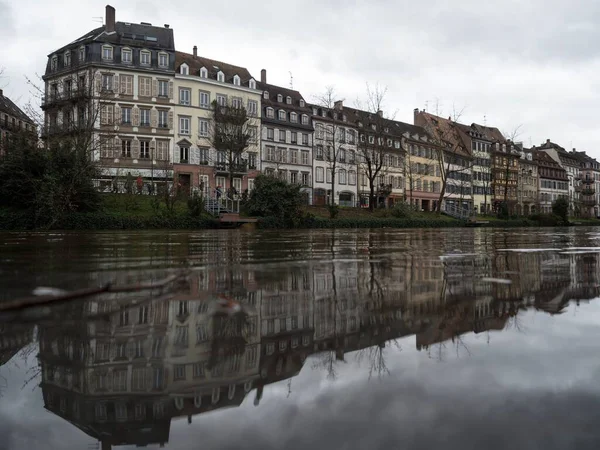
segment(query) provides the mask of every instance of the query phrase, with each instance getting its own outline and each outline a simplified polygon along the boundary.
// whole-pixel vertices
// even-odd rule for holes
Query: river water
[[[600,444],[600,360],[597,356],[600,339],[600,230],[594,228],[516,229],[250,231],[58,233],[0,233],[0,303],[30,296],[35,288],[48,287],[71,291],[110,283],[117,287],[153,282],[178,274],[179,281],[151,291],[103,294],[60,304],[0,314],[0,449],[100,449],[133,446],[221,449],[263,449],[522,448],[535,449],[598,448]]]

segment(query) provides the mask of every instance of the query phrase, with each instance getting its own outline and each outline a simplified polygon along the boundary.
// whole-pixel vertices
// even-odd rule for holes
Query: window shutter
[[[169,111],[168,116],[168,126],[171,130],[173,127],[173,111]]]
[[[113,122],[115,125],[119,125],[121,122],[121,107],[117,105],[115,105],[114,110],[114,117]]]
[[[128,77],[126,76],[121,76],[120,83],[120,94],[127,94],[127,85]]]
[[[100,117],[100,124],[103,125],[107,125],[108,123],[108,104],[101,104]]]
[[[158,81],[156,80],[152,80],[152,97],[158,97]]]
[[[172,99],[173,97],[173,82],[171,81],[169,82],[168,91],[169,99]]]
[[[156,128],[158,127],[158,112],[156,109],[152,109],[151,112],[151,127]]]
[[[100,93],[101,91],[102,86],[101,85],[102,81],[102,77],[100,73],[95,73],[94,78],[95,89],[96,93]]]
[[[114,148],[113,156],[114,158],[118,158],[121,154],[121,149],[122,143],[121,145],[121,140],[118,136],[114,138],[114,145],[113,150]]]
[[[133,139],[132,142],[132,158],[135,159],[139,159],[140,151],[140,141],[137,139]]]
[[[117,74],[113,75],[113,79],[112,80],[113,84],[112,88],[115,93],[118,93],[119,89],[119,75],[115,75]]]
[[[150,157],[152,160],[156,160],[156,141],[152,140],[151,142],[150,140]]]
[[[175,149],[173,157],[173,162],[175,163],[179,163],[180,161],[180,156],[179,147],[178,145]]]
[[[140,124],[140,111],[138,107],[136,106],[135,105],[132,109],[132,125],[135,126],[139,126]]]

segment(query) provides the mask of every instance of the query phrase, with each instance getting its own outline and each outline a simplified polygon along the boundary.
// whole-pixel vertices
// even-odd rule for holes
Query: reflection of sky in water
[[[248,234],[246,238],[229,241],[230,234],[193,234],[191,241],[177,234],[154,246],[157,255],[167,252],[177,262],[187,253],[196,255],[197,272],[254,272],[257,289],[310,269],[312,287],[318,276],[335,271],[360,276],[358,285],[337,286],[350,299],[362,301],[372,268],[387,295],[412,289],[414,305],[439,300],[440,290],[428,291],[427,286],[444,287],[447,298],[459,305],[491,305],[504,311],[518,299],[523,309],[500,324],[501,331],[472,332],[474,324],[450,323],[461,331],[439,344],[435,336],[445,336],[443,329],[430,331],[440,324],[437,317],[417,314],[407,305],[402,317],[415,331],[380,348],[372,347],[346,353],[342,361],[334,362],[335,379],[325,360],[330,353],[314,353],[305,361],[299,375],[266,385],[259,405],[255,407],[256,388],[249,393],[240,406],[194,415],[189,425],[185,417],[172,420],[167,448],[246,449],[313,449],[472,448],[598,448],[600,433],[597,419],[600,414],[600,360],[595,355],[600,336],[600,301],[564,304],[571,298],[592,298],[599,281],[597,248],[588,248],[590,235],[579,229],[561,236],[533,229],[531,234],[480,230],[358,231],[319,230],[302,235],[307,239],[290,239],[290,234]],[[45,408],[36,372],[38,348],[32,343],[28,358],[18,354],[0,368],[5,388],[0,403],[0,450],[40,448],[85,448],[98,442]],[[154,267],[146,254],[111,253],[121,244],[137,252],[136,245],[150,248],[147,241],[134,243],[115,236],[115,248],[107,244],[112,235],[99,234],[94,244],[87,242],[88,252],[45,268],[37,266],[38,275],[24,280],[32,286],[51,283],[57,273],[68,273],[68,279],[87,286],[93,278],[80,278],[94,268],[99,279],[113,275],[116,261],[124,268],[141,261],[140,272]],[[7,277],[8,260],[23,274],[32,264],[15,250],[0,259],[0,286]],[[422,325],[421,342],[435,342],[417,351],[417,332]],[[326,292],[313,296],[328,301],[333,294]],[[209,240],[222,246],[203,250]],[[69,246],[69,234],[61,237]],[[47,245],[64,245],[46,240]],[[441,281],[442,268],[447,285]],[[28,244],[19,240],[18,248]]]

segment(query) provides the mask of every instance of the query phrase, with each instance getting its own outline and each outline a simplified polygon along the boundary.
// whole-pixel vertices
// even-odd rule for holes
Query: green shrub
[[[287,226],[295,226],[302,218],[302,211],[303,199],[300,190],[300,186],[290,184],[285,181],[275,177],[264,175],[259,175],[255,180],[255,185],[245,206],[246,212],[251,216],[270,218],[268,221],[272,221],[276,219]]]
[[[554,215],[560,218],[562,222],[562,224],[567,225],[568,223],[569,203],[567,199],[563,197],[559,197],[561,198],[556,199],[552,205],[552,210]]]
[[[329,204],[328,207],[329,214],[331,219],[336,219],[339,214],[339,206],[335,204]]]
[[[205,209],[205,202],[203,197],[196,192],[194,192],[187,200],[188,211],[191,217],[200,217],[204,213]]]
[[[409,204],[405,202],[394,203],[394,207],[391,210],[391,215],[396,218],[407,218],[412,216],[414,212],[414,208]]]

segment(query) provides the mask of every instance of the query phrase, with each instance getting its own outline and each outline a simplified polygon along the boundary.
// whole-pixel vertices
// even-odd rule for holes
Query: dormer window
[[[203,66],[200,70],[200,78],[204,78],[204,79],[208,78],[208,72],[206,68],[204,67]]]
[[[376,130],[376,125],[375,124],[371,124],[371,128],[374,130]]]
[[[126,64],[130,64],[132,61],[132,50],[128,48],[123,48],[121,52],[121,62]]]
[[[217,81],[221,82],[225,82],[225,76],[223,72],[221,71],[220,70],[217,74]]]
[[[237,75],[235,75],[233,79],[233,84],[237,86],[240,86],[241,82],[240,77]]]
[[[269,107],[266,110],[267,119],[268,118],[274,118],[274,109]]]
[[[280,94],[278,94],[277,97],[277,101],[279,102],[283,102],[283,96]]]
[[[149,66],[151,63],[151,53],[149,52],[150,51],[144,50],[140,52],[140,64],[143,65]]]
[[[80,63],[84,61],[85,61],[85,47],[83,46],[79,48],[79,61]]]
[[[185,75],[189,75],[189,66],[185,63],[183,63],[180,67],[180,74]]]
[[[290,120],[292,123],[296,123],[297,121],[297,114],[294,112],[293,111],[290,115]]]
[[[287,96],[286,99],[286,103],[288,104],[292,104],[292,100],[290,96]]]
[[[249,88],[252,89],[256,89],[256,81],[254,79],[250,79],[249,82]]]
[[[299,103],[300,107],[305,107],[305,101],[302,99],[300,99]]]
[[[66,51],[64,55],[64,65],[65,67],[69,67],[71,64],[71,55],[70,51]]]
[[[112,61],[113,59],[113,47],[108,45],[104,45],[102,48],[102,59],[108,61]]]
[[[57,70],[58,58],[57,56],[53,56],[51,59],[51,70],[53,71]]]
[[[158,58],[159,63],[159,67],[163,68],[167,68],[169,64],[169,58],[167,53],[159,53]]]
[[[269,93],[268,91],[264,91],[263,96],[264,99],[269,99]]]
[[[318,113],[318,111],[316,107],[314,107],[312,108],[313,114],[314,115],[316,116]]]
[[[345,114],[343,114],[342,118],[343,122],[346,122],[347,120],[347,115]]]
[[[286,112],[283,110],[279,110],[278,113],[278,119],[284,121],[286,120]]]
[[[304,125],[308,125],[309,123],[309,119],[307,115],[303,114],[302,117],[302,124]]]

